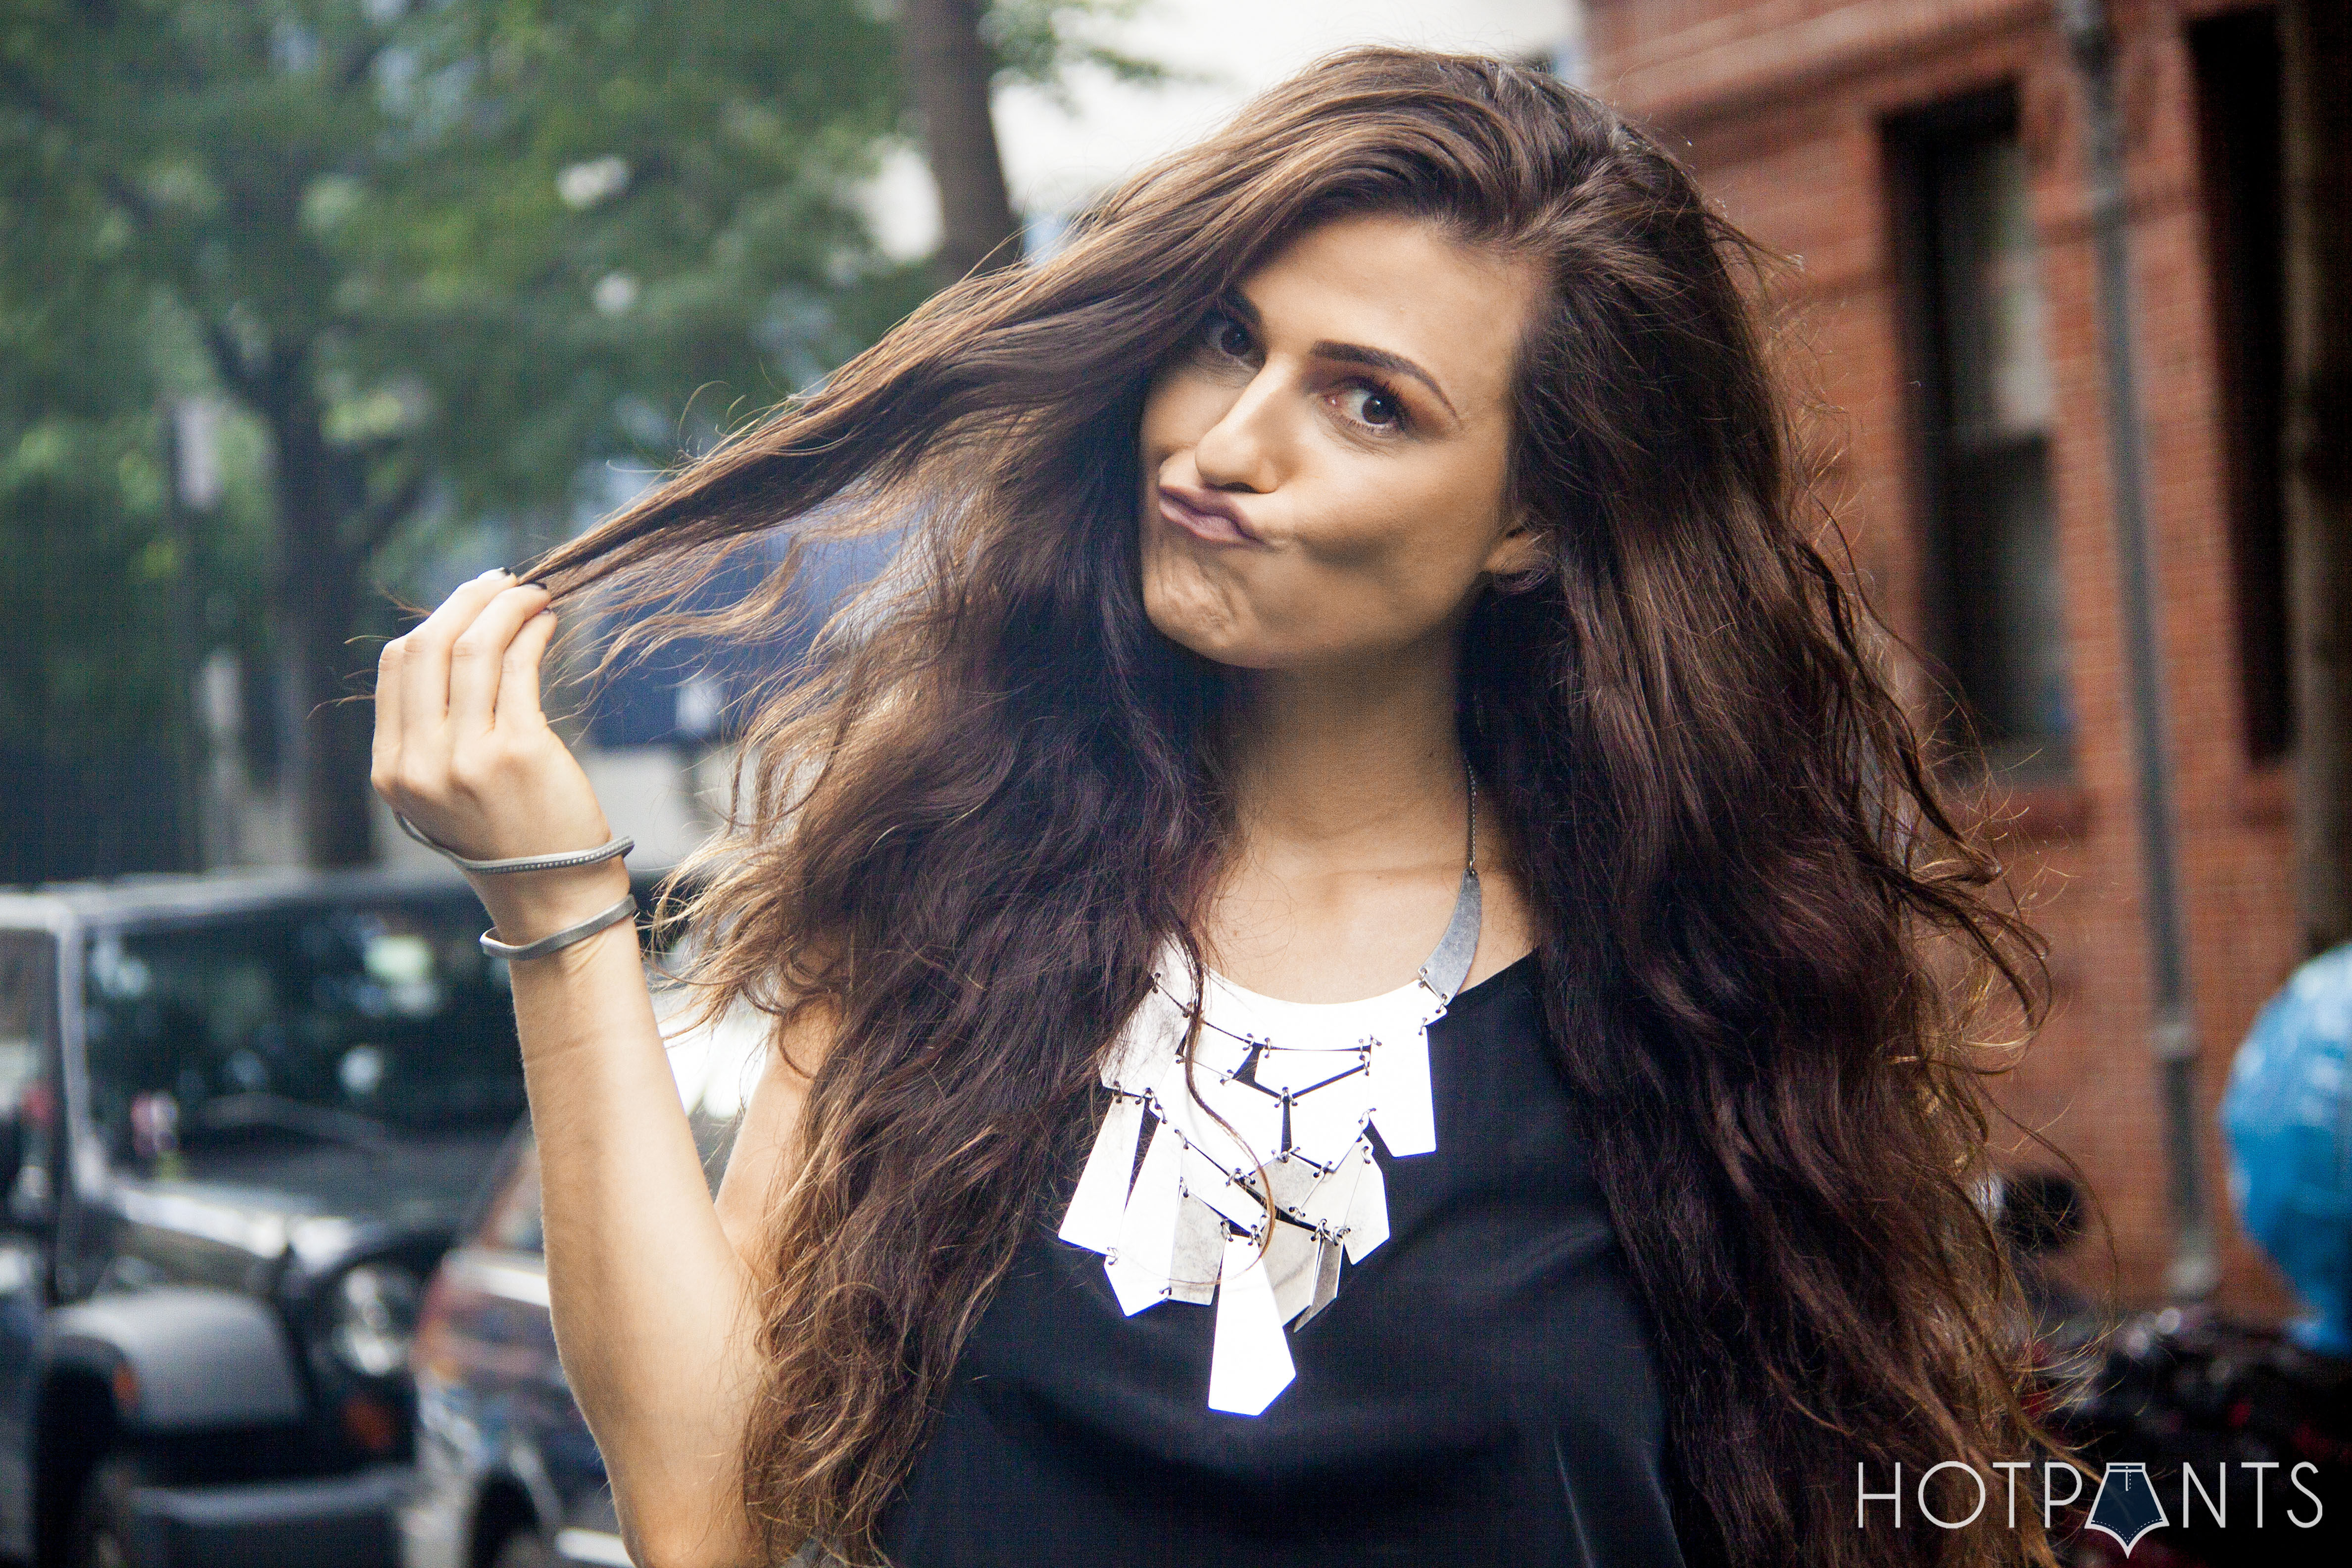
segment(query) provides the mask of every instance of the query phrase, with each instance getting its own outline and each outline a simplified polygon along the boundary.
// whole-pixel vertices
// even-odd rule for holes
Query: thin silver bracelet
[[[467,872],[495,875],[574,868],[625,856],[634,848],[634,839],[618,836],[595,848],[572,852],[480,860],[468,858],[427,836],[403,816],[394,813],[395,820],[407,837],[449,859]]]
[[[637,903],[633,892],[596,915],[551,935],[528,943],[510,945],[496,940],[495,928],[479,937],[479,944],[484,953],[513,963],[543,957],[581,942],[637,914]]]

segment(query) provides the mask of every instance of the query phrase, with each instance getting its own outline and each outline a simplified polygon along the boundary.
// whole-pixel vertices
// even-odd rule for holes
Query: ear
[[[1483,564],[1483,569],[1496,584],[1505,593],[1542,575],[1548,565],[1542,533],[1523,511],[1516,515],[1510,528],[1498,538]]]

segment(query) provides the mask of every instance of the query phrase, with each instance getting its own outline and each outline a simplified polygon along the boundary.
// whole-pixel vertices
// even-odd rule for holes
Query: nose
[[[1202,485],[1214,489],[1266,493],[1279,483],[1283,438],[1277,409],[1277,389],[1271,365],[1255,376],[1212,426],[1195,442],[1194,459]]]

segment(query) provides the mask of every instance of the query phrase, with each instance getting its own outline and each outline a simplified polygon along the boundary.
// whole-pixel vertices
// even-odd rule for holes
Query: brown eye
[[[1252,346],[1249,331],[1243,323],[1228,316],[1213,316],[1208,322],[1205,335],[1208,344],[1218,353],[1233,358],[1245,357]]]
[[[1343,395],[1341,405],[1350,417],[1365,425],[1385,429],[1400,427],[1405,421],[1404,411],[1397,400],[1383,389],[1374,385],[1358,385],[1348,389]]]

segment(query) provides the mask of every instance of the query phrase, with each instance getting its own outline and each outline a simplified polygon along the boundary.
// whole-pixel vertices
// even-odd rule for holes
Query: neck
[[[1465,773],[1454,724],[1455,661],[1450,636],[1437,645],[1337,668],[1247,672],[1239,679],[1239,700],[1227,738],[1241,853],[1270,867],[1302,861],[1352,865],[1412,863],[1462,853],[1466,804]]]

